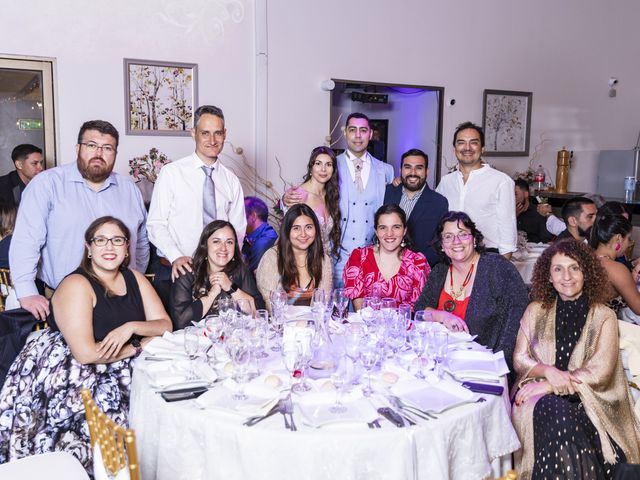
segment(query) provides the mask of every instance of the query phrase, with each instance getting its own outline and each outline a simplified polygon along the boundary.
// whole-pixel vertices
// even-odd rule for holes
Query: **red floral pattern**
[[[362,248],[358,248],[353,251],[343,271],[343,277],[345,293],[350,299],[363,298],[372,294],[374,287],[378,290],[381,297],[395,298],[398,303],[408,303],[413,305],[420,295],[430,271],[430,268],[423,254],[404,249],[401,265],[397,274],[387,282],[380,272],[374,255],[373,246]]]

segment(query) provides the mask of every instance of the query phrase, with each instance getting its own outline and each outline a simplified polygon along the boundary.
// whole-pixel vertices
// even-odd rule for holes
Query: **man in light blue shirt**
[[[37,277],[54,290],[65,276],[74,271],[79,265],[83,254],[85,230],[93,220],[108,214],[122,220],[131,231],[129,242],[130,265],[141,272],[145,271],[149,258],[149,246],[146,229],[146,212],[140,191],[132,181],[112,171],[115,163],[119,137],[118,131],[108,122],[96,120],[83,123],[80,130],[76,147],[77,161],[47,170],[31,180],[23,193],[9,254],[12,279],[21,306],[32,313],[39,320],[44,321],[49,312],[49,301],[38,292],[35,282]]]

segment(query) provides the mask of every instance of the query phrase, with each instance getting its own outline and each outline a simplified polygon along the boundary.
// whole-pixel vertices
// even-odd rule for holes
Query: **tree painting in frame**
[[[483,127],[485,135],[485,156],[528,156],[529,152],[532,92],[524,92],[497,90],[484,90],[483,113]]]
[[[173,62],[164,62],[130,59],[124,59],[126,129],[126,134],[131,135],[158,135],[189,136],[193,123],[194,110],[197,103],[197,64]]]

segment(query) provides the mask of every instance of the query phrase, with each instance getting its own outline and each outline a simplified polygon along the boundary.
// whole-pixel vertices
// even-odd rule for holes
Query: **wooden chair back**
[[[114,476],[125,467],[129,469],[130,480],[140,480],[140,475],[134,431],[118,425],[106,416],[95,403],[89,390],[83,389],[81,393],[85,409],[86,418],[89,429],[92,447],[98,442],[102,456],[104,467],[108,474]]]
[[[5,300],[9,293],[9,289],[13,287],[11,279],[10,270],[8,269],[0,268],[0,312],[5,310]]]

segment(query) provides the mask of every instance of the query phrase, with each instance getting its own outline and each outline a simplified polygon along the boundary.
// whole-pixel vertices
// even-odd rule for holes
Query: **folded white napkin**
[[[178,386],[185,383],[193,383],[194,380],[203,383],[211,383],[217,379],[217,374],[207,363],[200,361],[196,361],[193,367],[195,372],[196,379],[189,379],[189,360],[165,362],[146,362],[145,367],[150,385],[154,388],[164,389],[165,388]]]
[[[502,351],[495,353],[489,351],[467,350],[456,350],[448,353],[447,358],[446,367],[448,371],[458,378],[470,377],[475,378],[498,378],[510,372],[504,358],[504,354]]]
[[[434,376],[428,376],[427,382],[406,381],[400,382],[389,389],[393,394],[399,397],[406,403],[422,410],[429,411],[438,412],[456,405],[472,402],[476,397],[474,393],[466,389],[456,382],[445,379],[439,380]]]
[[[263,415],[267,412],[278,402],[279,396],[279,392],[268,388],[261,388],[259,385],[250,383],[244,386],[243,393],[248,397],[244,400],[237,400],[233,397],[240,387],[236,383],[231,380],[226,380],[224,384],[210,390],[201,395],[196,401],[201,408],[220,410],[245,416]]]

